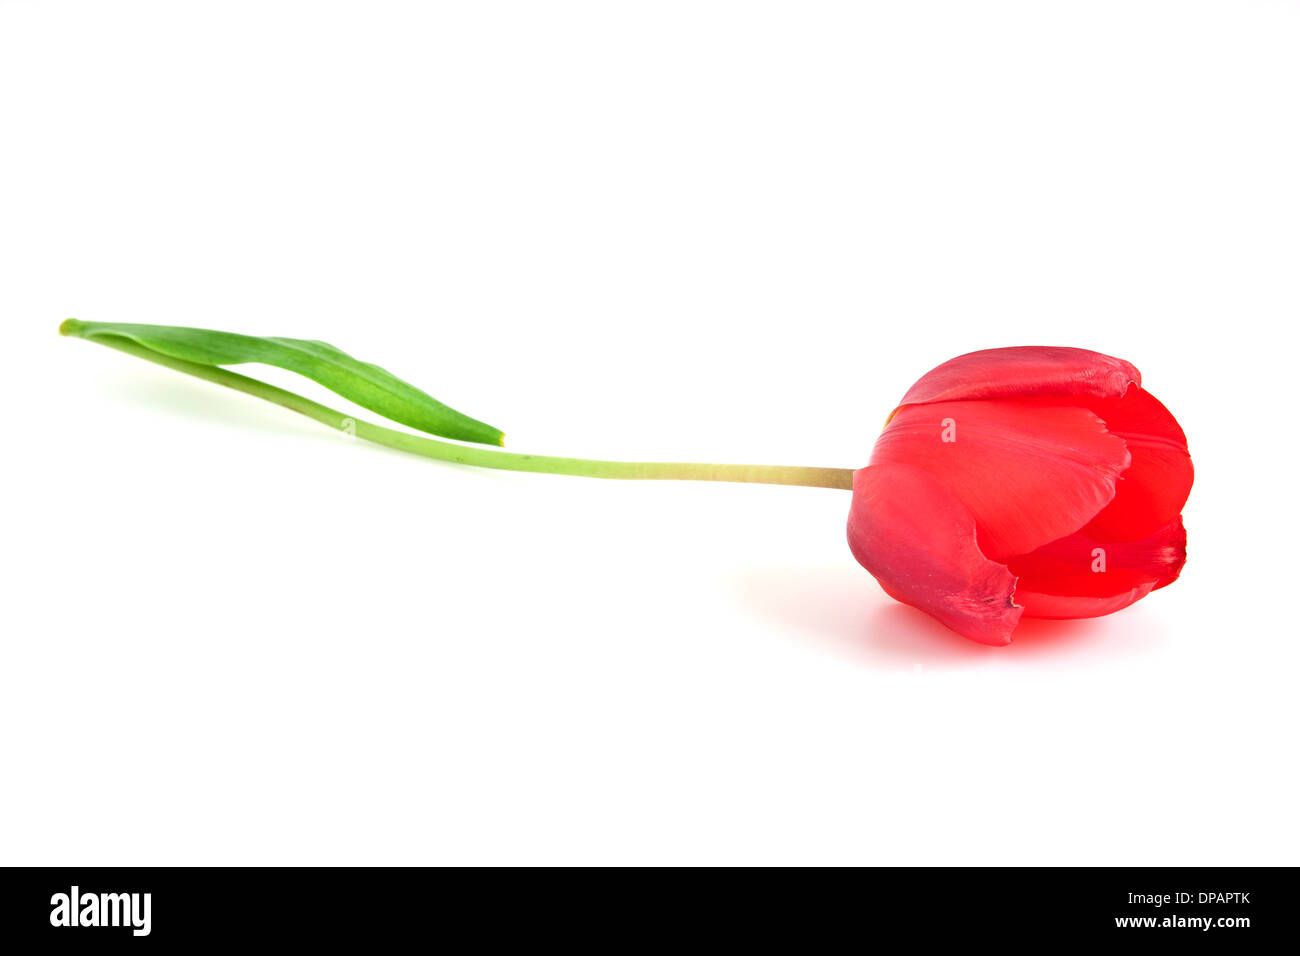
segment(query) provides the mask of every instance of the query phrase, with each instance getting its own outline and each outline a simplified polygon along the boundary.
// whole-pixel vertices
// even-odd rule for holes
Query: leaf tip
[[[85,324],[73,318],[67,318],[59,325],[59,334],[64,336],[71,335],[76,335]]]

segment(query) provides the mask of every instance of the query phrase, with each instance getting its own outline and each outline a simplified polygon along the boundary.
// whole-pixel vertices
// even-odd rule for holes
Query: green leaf
[[[217,366],[258,363],[274,366],[305,376],[341,396],[388,419],[440,437],[485,444],[504,445],[501,431],[456,411],[376,365],[359,361],[329,344],[317,341],[275,337],[257,337],[212,330],[158,325],[82,322],[71,318],[61,325],[60,333],[90,339],[122,337],[161,354],[204,365]]]

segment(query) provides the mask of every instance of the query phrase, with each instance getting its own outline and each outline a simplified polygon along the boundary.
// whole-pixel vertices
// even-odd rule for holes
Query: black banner
[[[592,883],[586,874],[450,872],[434,869],[253,869],[231,868],[98,869],[5,869],[0,921],[6,942],[127,948],[203,943],[277,942],[375,945],[469,933],[471,941],[680,945],[758,939],[771,943],[807,946],[845,937],[863,947],[898,939],[914,942],[1133,942],[1239,948],[1260,943],[1284,943],[1295,935],[1295,871],[1291,869],[875,869],[808,874],[613,873]]]

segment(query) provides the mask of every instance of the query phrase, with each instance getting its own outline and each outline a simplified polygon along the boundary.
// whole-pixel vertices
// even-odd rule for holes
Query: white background
[[[1295,352],[1300,304],[1300,5],[1285,2],[873,3],[72,3],[0,1],[0,315],[4,329],[0,861],[19,864],[514,863],[1297,864],[1296,819]],[[172,323],[327,340],[504,429],[513,450],[591,456],[860,466],[895,401],[921,373],[958,352],[1011,344],[1067,344],[1127,357],[1186,427],[1199,476],[1186,510],[1190,559],[1180,582],[1110,619],[1022,625],[1010,648],[979,647],[885,596],[847,552],[844,491],[603,481],[466,471],[362,445],[284,411],[54,332],[66,318]],[[263,376],[339,406],[330,393],[272,369]]]

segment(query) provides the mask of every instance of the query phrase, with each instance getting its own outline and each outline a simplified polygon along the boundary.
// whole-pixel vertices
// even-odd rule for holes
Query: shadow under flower
[[[892,670],[961,669],[1052,658],[1113,660],[1115,656],[1147,652],[1164,642],[1164,634],[1141,609],[1131,608],[1105,618],[1061,621],[1022,619],[1009,646],[999,647],[983,645],[961,637],[925,613],[889,599],[866,573],[850,565],[846,568],[750,568],[737,582],[746,604],[758,615],[780,622],[781,626],[822,650],[867,666]]]

